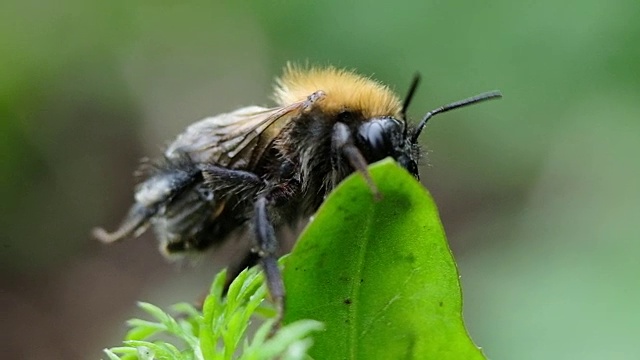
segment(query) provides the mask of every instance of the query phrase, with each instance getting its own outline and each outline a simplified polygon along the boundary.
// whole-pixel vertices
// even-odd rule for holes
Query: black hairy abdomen
[[[169,254],[190,251],[200,251],[223,242],[232,231],[240,227],[248,218],[245,206],[240,206],[245,200],[238,198],[240,194],[232,187],[207,183],[202,173],[202,165],[196,164],[184,158],[168,158],[158,165],[149,177],[138,186],[136,197],[138,203],[153,209],[153,215],[148,222],[153,228],[162,248]]]

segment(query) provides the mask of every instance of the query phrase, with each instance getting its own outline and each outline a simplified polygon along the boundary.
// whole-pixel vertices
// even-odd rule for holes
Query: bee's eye
[[[380,149],[384,147],[386,141],[385,128],[378,122],[369,122],[360,127],[360,131],[359,132],[364,141],[370,146],[372,150]]]
[[[369,161],[376,161],[393,154],[393,148],[392,137],[396,131],[402,131],[401,125],[394,118],[378,118],[365,122],[360,126],[358,134],[359,139],[367,150],[364,155],[368,158]]]

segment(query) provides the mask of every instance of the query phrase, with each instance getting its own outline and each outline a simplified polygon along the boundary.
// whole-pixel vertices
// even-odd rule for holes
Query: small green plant
[[[220,272],[214,280],[201,312],[189,304],[178,304],[173,306],[174,316],[151,304],[139,303],[140,307],[151,316],[153,320],[132,319],[127,323],[131,327],[122,346],[106,349],[105,352],[110,360],[122,359],[161,360],[169,359],[184,360],[211,360],[234,359],[251,360],[279,358],[284,359],[304,359],[308,348],[312,345],[311,333],[322,329],[322,324],[313,320],[301,320],[281,327],[273,337],[267,338],[274,321],[268,319],[275,314],[274,310],[264,305],[266,291],[259,268],[252,268],[242,272],[232,283],[226,297],[222,296],[227,271]],[[255,313],[262,313],[267,319],[257,330],[251,339],[248,338],[247,330]]]

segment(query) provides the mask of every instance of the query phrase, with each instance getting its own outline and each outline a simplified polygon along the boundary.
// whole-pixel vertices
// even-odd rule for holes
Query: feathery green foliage
[[[273,309],[263,306],[266,293],[262,275],[258,268],[252,268],[242,272],[232,283],[226,297],[222,296],[227,271],[220,272],[214,280],[201,312],[191,305],[184,303],[173,306],[174,316],[149,303],[139,303],[140,307],[151,316],[152,320],[131,319],[128,323],[130,327],[123,346],[106,349],[105,352],[110,360],[131,360],[135,359],[148,360],[221,360],[230,359],[253,360],[280,358],[293,360],[307,358],[306,353],[312,342],[309,336],[312,332],[322,329],[322,324],[313,320],[301,320],[283,327],[271,338],[267,337],[274,320],[266,320],[257,330],[251,339],[247,335],[252,315],[258,312],[274,315]]]

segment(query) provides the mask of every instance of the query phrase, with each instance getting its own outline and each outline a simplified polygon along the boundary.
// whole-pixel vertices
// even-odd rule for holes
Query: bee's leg
[[[99,227],[92,229],[92,235],[97,239],[104,243],[110,243],[118,241],[131,235],[137,236],[147,227],[149,218],[153,216],[156,212],[156,207],[149,207],[143,204],[136,202],[130,209],[127,215],[117,230],[108,233],[105,229]]]
[[[260,196],[255,203],[253,220],[257,252],[260,257],[260,262],[265,273],[266,281],[269,292],[276,306],[277,316],[275,326],[279,326],[284,314],[285,300],[285,291],[281,273],[278,266],[277,259],[278,242],[277,241],[273,224],[269,217],[268,204],[268,199],[264,196]]]
[[[110,233],[101,228],[95,228],[92,232],[93,236],[102,242],[109,243],[119,241],[130,236],[137,236],[144,232],[149,224],[149,219],[156,215],[162,205],[168,203],[175,196],[197,181],[201,180],[200,172],[186,157],[176,159],[166,159],[155,167],[146,180],[138,185],[135,192],[135,202],[117,230]]]
[[[363,155],[353,142],[353,137],[349,128],[345,123],[338,122],[333,126],[332,145],[333,156],[344,156],[349,162],[352,167],[363,175],[365,179],[377,200],[381,197],[376,185],[370,175],[367,168],[368,164]]]
[[[257,175],[251,172],[240,170],[233,170],[218,166],[206,164],[200,166],[205,181],[212,190],[219,192],[223,190],[242,191],[249,190],[257,192],[261,186],[265,185],[264,181]]]
[[[252,222],[254,233],[253,239],[254,243],[253,253],[244,258],[240,264],[232,267],[229,273],[229,282],[246,266],[259,262],[263,269],[269,293],[276,307],[277,314],[271,336],[280,325],[284,314],[285,292],[282,277],[277,260],[278,243],[275,233],[274,226],[269,214],[278,190],[274,189],[258,196],[255,202]],[[240,192],[257,193],[267,185],[262,179],[253,173],[239,170],[234,170],[213,166],[207,166],[202,169],[205,180],[212,189]]]

